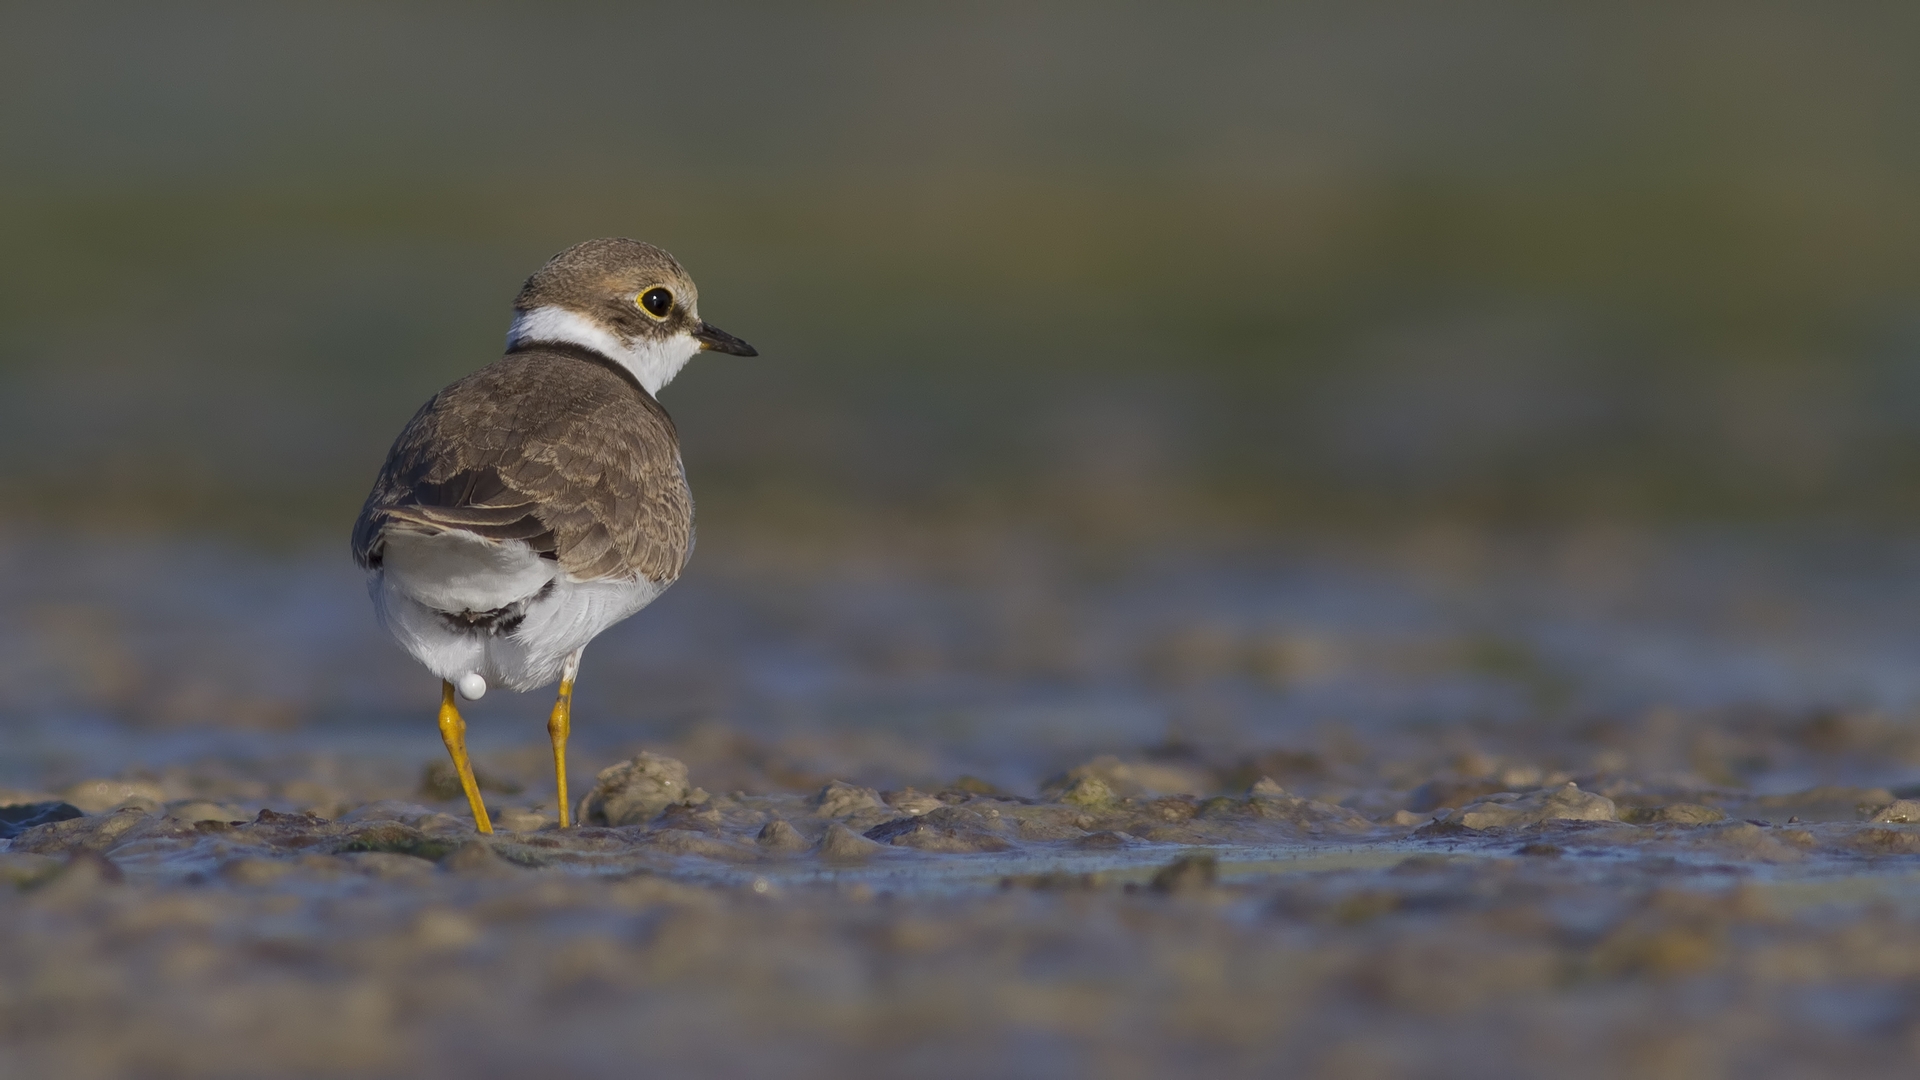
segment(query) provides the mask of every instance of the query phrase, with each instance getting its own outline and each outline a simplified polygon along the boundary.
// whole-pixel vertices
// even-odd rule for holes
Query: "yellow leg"
[[[457,771],[462,788],[468,800],[478,831],[488,835],[493,831],[489,816],[481,798],[469,759],[465,743],[465,723],[455,705],[455,689],[452,683],[443,680],[443,693],[438,718],[440,732]]]
[[[571,825],[566,763],[566,746],[570,731],[570,716],[573,687],[577,676],[581,653],[577,650],[566,660],[557,697],[550,716],[548,728],[552,745],[557,793],[559,826],[564,829]]]

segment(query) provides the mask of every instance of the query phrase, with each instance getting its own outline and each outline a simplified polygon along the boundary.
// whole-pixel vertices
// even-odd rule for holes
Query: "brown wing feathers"
[[[579,579],[646,577],[657,582],[676,578],[690,550],[692,508],[671,420],[653,398],[613,368],[565,353],[534,349],[513,354],[441,392],[417,414],[397,440],[354,530],[354,554],[364,566],[379,562],[381,534],[390,528],[461,529],[491,539],[525,541]]]

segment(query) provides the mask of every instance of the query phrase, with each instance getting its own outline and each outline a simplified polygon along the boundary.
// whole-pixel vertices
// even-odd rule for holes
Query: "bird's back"
[[[493,542],[522,541],[576,581],[644,579],[663,584],[677,578],[693,547],[692,505],[672,421],[658,402],[625,372],[585,348],[543,345],[517,351],[439,392],[419,410],[395,442],[353,530],[353,554],[362,567],[379,567],[388,535],[395,530],[423,533],[463,532]]]

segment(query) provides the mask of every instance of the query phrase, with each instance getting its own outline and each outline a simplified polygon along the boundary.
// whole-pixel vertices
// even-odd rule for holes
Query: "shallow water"
[[[624,817],[555,832],[540,696],[492,695],[468,710],[477,762],[502,831],[482,840],[437,768],[433,683],[379,635],[352,567],[334,550],[272,554],[188,540],[5,540],[0,596],[0,779],[8,802],[66,799],[89,813],[24,832],[6,850],[0,957],[8,1056],[43,1075],[513,1075],[562,1067],[820,1075],[876,1066],[917,1075],[1232,1074],[1331,1076],[1900,1075],[1920,1041],[1920,805],[1920,739],[1914,608],[1920,553],[1855,537],[1590,532],[1527,537],[1430,528],[1392,543],[1157,543],[1115,553],[1015,531],[947,534],[871,529],[847,550],[800,533],[704,548],[687,581],[589,651],[575,711],[574,797],[595,793],[595,773],[646,750],[687,770]]]

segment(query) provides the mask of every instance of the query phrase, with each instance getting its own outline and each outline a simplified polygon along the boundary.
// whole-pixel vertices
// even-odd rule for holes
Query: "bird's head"
[[[749,344],[703,321],[698,314],[696,288],[690,276],[670,254],[649,244],[620,237],[585,241],[558,253],[528,279],[515,301],[515,315],[508,337],[508,350],[527,348],[546,342],[582,346],[606,356],[628,370],[650,394],[657,394],[698,351],[713,351],[742,356],[758,355]]]

